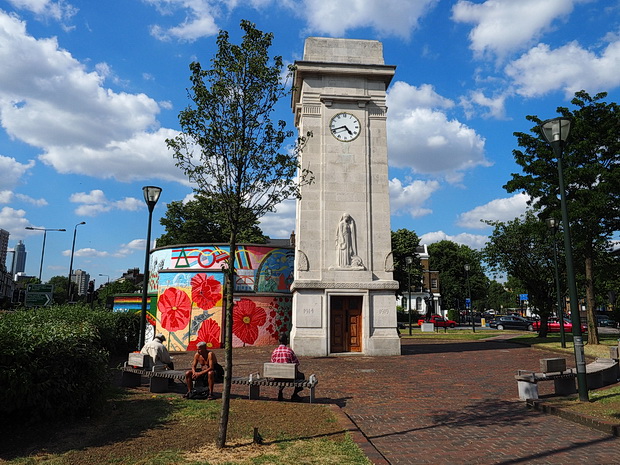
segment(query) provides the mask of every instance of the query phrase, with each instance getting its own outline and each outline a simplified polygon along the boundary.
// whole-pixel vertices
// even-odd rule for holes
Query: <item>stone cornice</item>
[[[383,280],[363,282],[326,282],[315,280],[295,280],[291,286],[291,291],[298,289],[357,289],[380,290],[389,290],[394,291],[399,289],[399,284],[397,281],[389,280]]]

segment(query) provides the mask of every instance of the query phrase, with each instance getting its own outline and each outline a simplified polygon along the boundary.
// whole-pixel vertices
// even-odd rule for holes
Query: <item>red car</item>
[[[419,327],[424,323],[433,323],[437,327],[448,327],[453,328],[457,326],[457,324],[455,321],[449,320],[439,315],[432,315],[430,319],[431,320],[419,319],[418,322]]]
[[[549,318],[548,323],[548,332],[560,332],[560,322],[558,318]],[[572,332],[572,321],[566,317],[564,320],[564,328],[565,332]],[[540,320],[536,320],[538,321],[533,322],[533,329],[536,331],[540,329],[540,324],[541,324]],[[587,327],[582,324],[581,327],[582,333],[587,332]]]

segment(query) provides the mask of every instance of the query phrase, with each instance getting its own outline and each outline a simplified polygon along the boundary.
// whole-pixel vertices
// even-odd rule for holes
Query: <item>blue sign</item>
[[[468,310],[471,306],[471,299],[467,298],[465,300],[465,305]]]
[[[520,294],[520,296],[519,296],[521,301],[526,301],[530,300],[528,298],[528,294]]]

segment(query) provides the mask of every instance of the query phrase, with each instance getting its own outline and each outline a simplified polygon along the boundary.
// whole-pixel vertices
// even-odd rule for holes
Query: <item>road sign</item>
[[[530,300],[528,298],[528,294],[520,294],[520,296],[519,296],[521,301],[526,301]]]
[[[466,309],[469,309],[471,306],[471,299],[466,297],[465,302]]]
[[[28,284],[27,286],[25,300],[25,306],[30,307],[46,306],[51,304],[53,301],[53,294],[54,286],[51,284]]]

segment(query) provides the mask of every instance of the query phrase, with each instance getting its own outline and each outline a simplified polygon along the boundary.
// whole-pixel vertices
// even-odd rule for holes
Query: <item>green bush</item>
[[[23,310],[0,314],[0,412],[7,415],[16,415],[22,418],[47,418],[88,415],[98,405],[110,380],[108,365],[110,352],[122,351],[126,353],[131,336],[127,327],[135,324],[134,320],[138,321],[138,316],[94,310],[87,306],[58,306],[48,308]]]
[[[455,309],[449,309],[447,315],[448,319],[459,322],[459,311]]]

